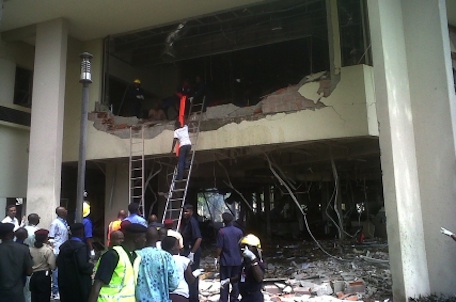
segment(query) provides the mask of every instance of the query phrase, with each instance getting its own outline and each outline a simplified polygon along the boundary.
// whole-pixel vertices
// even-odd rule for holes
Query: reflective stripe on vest
[[[113,249],[119,254],[119,260],[108,285],[101,287],[98,299],[97,301],[102,302],[120,301],[125,302],[135,302],[135,289],[137,274],[136,268],[139,267],[140,258],[139,254],[136,258],[133,266],[132,266],[128,255],[121,246],[114,246]]]

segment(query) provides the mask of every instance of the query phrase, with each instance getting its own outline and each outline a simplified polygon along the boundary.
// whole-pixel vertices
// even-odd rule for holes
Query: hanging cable
[[[265,156],[268,161],[269,167],[274,176],[276,177],[280,184],[280,185],[284,186],[289,193],[292,199],[295,203],[303,216],[307,231],[311,237],[323,253],[324,253],[328,256],[335,259],[345,261],[345,260],[339,257],[332,255],[323,248],[319,242],[314,236],[310,229],[308,222],[306,213],[304,212],[294,194],[290,188],[287,184],[278,174],[274,169],[272,163],[267,154],[265,154]]]
[[[231,181],[228,173],[225,167],[217,160],[217,163],[221,166],[225,173],[228,179],[228,181],[224,181],[225,185],[227,186],[236,192],[241,198],[244,203],[249,209],[252,213],[254,212],[253,208],[245,198],[242,193],[237,190],[233,185]]]

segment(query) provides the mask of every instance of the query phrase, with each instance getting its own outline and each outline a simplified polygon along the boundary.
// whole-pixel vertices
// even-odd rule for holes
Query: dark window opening
[[[33,71],[25,69],[20,67],[16,67],[15,85],[14,92],[14,104],[25,107],[31,108],[32,104],[32,98],[33,76]]]
[[[348,66],[362,64],[372,65],[371,48],[368,23],[367,6],[365,0],[345,0],[338,2],[338,9],[340,32],[341,51],[342,61],[342,66]]]
[[[193,83],[198,75],[206,85],[208,106],[230,103],[240,106],[249,106],[257,104],[263,97],[279,89],[296,84],[306,76],[317,72],[330,70],[330,66],[326,2],[322,0],[280,0],[201,17],[135,33],[115,36],[107,38],[105,48],[106,62],[123,62],[139,73],[148,70],[160,78],[160,82],[166,83],[166,91],[154,91],[150,88],[151,94],[143,115],[153,106],[162,103],[173,96],[176,88],[186,79]],[[338,2],[342,66],[361,64],[371,64],[370,41],[365,0],[349,0]],[[133,115],[124,102],[125,89],[132,79],[126,79],[123,74],[116,74],[109,72],[119,69],[111,66],[105,66],[105,79],[110,82],[105,83],[105,105],[112,106],[114,114],[129,116]],[[150,87],[142,87],[147,91]]]

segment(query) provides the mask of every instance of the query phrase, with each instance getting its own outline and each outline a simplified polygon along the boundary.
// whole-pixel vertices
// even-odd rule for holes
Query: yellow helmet
[[[138,79],[136,79],[132,82],[136,84],[141,84],[141,81]]]
[[[83,216],[84,218],[88,216],[90,213],[90,207],[89,203],[85,202],[83,202]]]
[[[261,244],[260,239],[256,236],[252,234],[249,234],[240,239],[239,244],[242,245],[242,244],[245,245],[253,246],[258,248],[261,249]]]

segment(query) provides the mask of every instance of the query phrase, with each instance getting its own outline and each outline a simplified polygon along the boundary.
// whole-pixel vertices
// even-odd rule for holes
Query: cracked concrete
[[[265,117],[269,114],[284,112],[287,113],[302,110],[315,110],[327,107],[320,99],[314,100],[302,96],[299,90],[308,85],[314,85],[316,82],[309,82],[301,86],[300,84],[286,87],[275,92],[267,96],[261,101],[257,105],[245,107],[239,107],[231,103],[210,107],[203,114],[200,127],[201,131],[207,131],[216,130],[225,125],[232,123],[238,124],[243,121],[251,121],[258,120]],[[174,130],[174,121],[163,120],[161,121],[141,120],[135,117],[128,117],[116,116],[107,110],[103,112],[94,112],[89,115],[89,119],[94,121],[94,126],[97,130],[104,131],[124,139],[130,137],[130,127],[138,130],[145,126],[144,139],[151,139],[155,137],[165,130]]]

